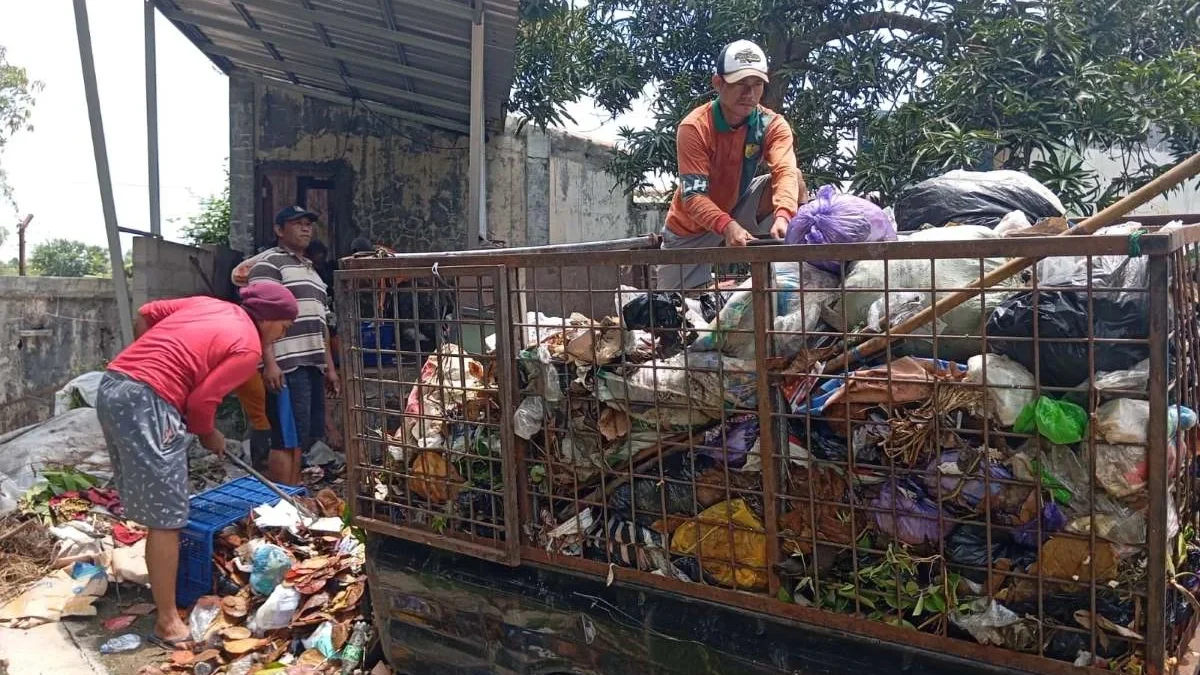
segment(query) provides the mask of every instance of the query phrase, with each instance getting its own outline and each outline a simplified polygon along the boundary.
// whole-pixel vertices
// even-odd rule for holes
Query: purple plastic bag
[[[1050,499],[1043,506],[1041,517],[1042,538],[1044,543],[1051,535],[1064,529],[1067,523],[1067,517],[1056,503]],[[1035,519],[1013,530],[1011,536],[1012,540],[1018,544],[1030,548],[1038,548],[1038,521]]]
[[[890,483],[886,483],[870,505],[874,509],[881,509],[873,513],[877,528],[902,543],[915,546],[938,541],[948,535],[954,524],[943,517],[940,529],[938,521],[940,510],[936,503],[921,493],[916,485],[903,485],[895,487]],[[897,518],[893,519],[892,510],[894,505]]]
[[[728,419],[724,427],[718,426],[705,432],[702,444],[696,448],[697,454],[708,456],[715,460],[726,463],[730,468],[740,468],[745,465],[747,455],[759,438],[759,423],[756,415],[738,415]],[[724,428],[724,439],[721,435]]]
[[[957,496],[959,502],[968,507],[974,509],[983,501],[985,486],[981,468],[977,467],[971,476],[947,474],[941,474],[941,494],[943,499],[950,497],[961,483],[962,487]],[[960,458],[958,450],[945,451],[926,467],[922,480],[930,496],[936,499],[938,494],[937,489],[939,466],[947,464],[957,464]],[[1010,471],[997,463],[990,463],[990,478],[993,482],[998,479],[1011,481],[1014,477]],[[1000,496],[1006,485],[1001,483],[991,482],[990,487],[993,505],[997,504],[995,498]]]
[[[894,224],[884,211],[868,200],[840,192],[832,185],[825,185],[819,189],[816,199],[800,207],[797,213],[790,222],[785,240],[789,244],[823,244],[871,242],[896,240],[897,236]],[[810,263],[819,268],[837,274],[842,273],[842,264],[836,261],[816,261]]]

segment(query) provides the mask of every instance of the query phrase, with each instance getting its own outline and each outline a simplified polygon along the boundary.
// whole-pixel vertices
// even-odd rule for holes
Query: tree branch
[[[789,46],[789,51],[793,57],[802,55],[806,57],[813,48],[837,39],[863,32],[885,29],[902,30],[910,33],[926,35],[939,35],[945,27],[939,22],[907,14],[883,11],[876,11],[855,16],[843,23],[830,23],[815,32],[794,37]]]

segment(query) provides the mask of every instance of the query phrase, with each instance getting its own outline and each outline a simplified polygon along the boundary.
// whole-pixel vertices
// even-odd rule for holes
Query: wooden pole
[[[26,276],[26,230],[33,217],[33,214],[27,214],[23,220],[18,225],[18,276]]]
[[[1116,223],[1134,209],[1200,173],[1200,153],[1197,153],[1132,193],[1075,226],[1056,236],[1072,236],[1089,235],[1102,228]],[[893,334],[909,334],[928,323],[936,316],[943,315],[961,305],[983,290],[1008,279],[1036,262],[1038,258],[1017,258],[1009,261],[974,282],[967,288],[942,298],[892,329]],[[898,338],[894,335],[884,335],[871,338],[853,350],[854,358],[865,358],[885,349],[887,345]],[[826,373],[836,373],[848,369],[854,360],[844,350],[831,357]]]

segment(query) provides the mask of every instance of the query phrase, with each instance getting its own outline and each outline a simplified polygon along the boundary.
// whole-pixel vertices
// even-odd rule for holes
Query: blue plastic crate
[[[189,522],[181,533],[176,602],[180,607],[189,607],[201,596],[213,593],[213,559],[215,535],[228,526],[251,516],[253,508],[265,504],[277,504],[281,498],[252,476],[245,476],[190,498]],[[304,487],[279,486],[290,495],[301,495],[305,493]]]

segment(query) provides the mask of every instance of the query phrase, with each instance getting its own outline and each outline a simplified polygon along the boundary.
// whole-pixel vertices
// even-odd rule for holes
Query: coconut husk
[[[432,503],[441,504],[457,498],[463,479],[456,469],[441,455],[435,452],[425,451],[418,455],[413,461],[410,471],[412,478],[408,481],[412,492]]]

